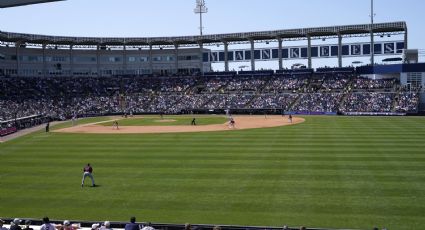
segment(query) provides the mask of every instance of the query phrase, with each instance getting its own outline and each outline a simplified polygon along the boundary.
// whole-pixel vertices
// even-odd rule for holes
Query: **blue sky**
[[[80,36],[106,36],[127,37],[138,36],[142,37],[161,36],[198,35],[199,19],[193,12],[196,0],[69,0],[62,2],[44,4],[2,9],[0,11],[0,30],[6,31],[55,35]],[[370,23],[370,0],[205,0],[209,11],[204,17],[204,34],[270,30],[351,24]],[[409,48],[425,49],[424,41],[425,31],[423,24],[423,9],[425,9],[425,1],[417,0],[375,0],[375,22],[406,21],[409,29]],[[333,64],[335,60],[319,61],[325,65],[327,61]],[[337,41],[328,41],[333,44]],[[289,45],[300,45],[296,43]]]

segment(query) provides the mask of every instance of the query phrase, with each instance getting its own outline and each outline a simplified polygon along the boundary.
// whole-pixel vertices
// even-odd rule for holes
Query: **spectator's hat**
[[[104,224],[104,226],[109,228],[110,226],[110,222],[109,221],[105,221]]]
[[[65,220],[63,223],[63,225],[68,226],[72,225],[71,224],[69,220]]]
[[[15,218],[13,221],[14,224],[18,225],[22,222],[21,221],[19,218]]]
[[[93,224],[92,225],[92,229],[96,229],[99,228],[99,224],[97,223]]]

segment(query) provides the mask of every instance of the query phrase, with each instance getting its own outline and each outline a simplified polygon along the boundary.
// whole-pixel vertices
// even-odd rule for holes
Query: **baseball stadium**
[[[355,1],[355,10],[348,9],[354,1],[342,4],[335,0],[305,1],[226,1],[207,2],[203,0],[174,2],[158,1],[9,0],[1,0],[0,15],[0,230],[105,230],[114,229],[137,230],[254,230],[258,229],[283,230],[368,230],[420,230],[425,224],[425,63],[421,61],[425,52],[420,10],[425,4],[410,0],[404,2],[375,0]],[[139,14],[159,18],[135,22],[140,27],[124,26],[120,23],[140,20]],[[187,17],[173,13],[188,6],[190,13]],[[329,9],[330,14],[320,12],[323,5],[329,5]],[[173,28],[163,28],[162,19]],[[361,13],[367,20],[355,18]],[[273,16],[277,11],[285,15]]]

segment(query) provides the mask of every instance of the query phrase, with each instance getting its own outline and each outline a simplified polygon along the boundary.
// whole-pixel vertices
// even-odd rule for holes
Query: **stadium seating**
[[[245,71],[240,74],[233,72],[218,72],[208,73],[204,76],[142,77],[117,76],[109,77],[0,77],[0,121],[7,121],[35,115],[56,120],[68,119],[75,115],[82,116],[91,116],[126,113],[164,113],[177,114],[183,111],[225,109],[240,109],[249,110],[276,109],[297,112],[333,113],[342,112],[389,112],[414,113],[418,111],[419,96],[417,92],[408,92],[400,86],[396,79],[384,79],[376,80],[355,76],[351,68],[339,69],[321,69],[313,74],[310,69],[276,71],[275,75],[270,71]],[[3,129],[13,126],[12,122],[1,122]]]

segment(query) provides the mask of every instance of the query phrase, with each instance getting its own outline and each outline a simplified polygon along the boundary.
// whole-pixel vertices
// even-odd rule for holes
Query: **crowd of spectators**
[[[336,89],[345,89],[351,78],[353,77],[352,74],[336,74],[334,75],[327,75],[323,76],[322,81],[322,89],[324,89],[326,91],[330,91]]]
[[[51,221],[48,217],[44,217],[40,226],[39,221],[34,221],[29,219],[23,220],[16,218],[10,221],[9,227],[5,226],[6,222],[0,219],[0,230],[32,230],[36,229],[45,230],[76,230],[80,229],[95,230],[111,230],[115,229],[132,230],[144,230],[167,229],[196,230],[207,229],[218,230],[227,229],[231,229],[235,227],[232,227],[215,225],[193,225],[189,223],[185,223],[184,225],[175,225],[169,224],[168,226],[163,224],[156,225],[149,222],[136,222],[136,217],[131,217],[129,222],[125,224],[116,222],[112,223],[109,221],[105,221],[101,223],[85,222],[73,222],[68,220],[60,221]],[[280,229],[285,230],[306,230],[309,229],[303,226],[297,227],[289,227],[285,225]],[[380,230],[375,227],[374,230]],[[254,228],[250,227],[253,229],[260,229],[258,228]],[[385,226],[382,230],[386,230]],[[32,222],[37,222],[36,224]]]
[[[292,103],[294,103],[296,99],[298,96],[298,94],[277,94],[279,95],[271,94],[263,94],[256,97],[251,101],[250,108],[253,109],[284,109],[282,110],[288,111]]]
[[[391,112],[394,101],[393,102],[394,97],[394,93],[367,92],[363,92],[361,93],[353,93],[348,96],[345,103],[341,107],[341,111],[346,112]]]
[[[298,99],[298,103],[297,103],[293,106],[292,110],[297,111],[321,112],[336,112],[338,109],[339,102],[340,102],[343,95],[344,94],[338,93],[304,93],[306,94],[301,94],[300,98]]]
[[[297,76],[289,75],[274,75],[276,76],[272,76],[263,89],[263,92],[267,92],[272,93],[270,92],[279,93],[294,93],[299,90],[306,86],[308,83],[309,75],[295,75]]]
[[[357,78],[356,78],[353,84],[353,89],[376,90],[374,89],[393,89],[396,84],[396,79],[393,78],[389,79],[374,79],[359,77]]]
[[[248,94],[215,94],[208,103],[204,106],[206,110],[207,109],[229,109],[227,108],[236,109],[243,109],[247,108],[248,103],[253,99],[254,95]]]
[[[395,108],[396,112],[409,112],[413,113],[418,111],[419,97],[419,93],[415,92],[401,92],[398,96],[398,102]]]
[[[184,110],[209,109],[280,109],[296,111],[330,112],[345,111],[374,112],[417,112],[419,101],[419,94],[402,91],[395,79],[384,79],[376,80],[354,76],[350,74],[327,74],[305,75],[276,74],[271,76],[219,76],[207,77],[192,76],[170,77],[44,77],[0,77],[0,120],[7,120],[36,115],[41,115],[61,120],[70,118],[76,114],[80,116],[85,114],[96,115],[123,113],[178,113]]]
[[[228,82],[228,84],[222,89],[226,92],[236,92],[251,91],[255,91],[258,89],[262,88],[263,86],[266,82],[267,81],[262,78],[256,77],[240,77],[236,78],[231,78]]]

